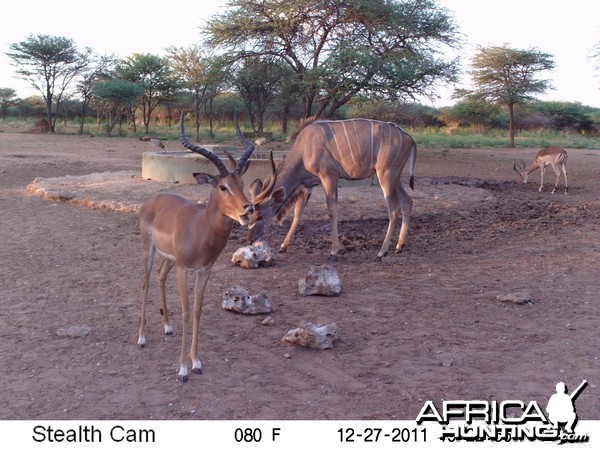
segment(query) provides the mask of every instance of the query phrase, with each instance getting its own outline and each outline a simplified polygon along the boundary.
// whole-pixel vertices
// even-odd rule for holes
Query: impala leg
[[[400,253],[404,247],[406,239],[408,232],[410,217],[412,209],[413,202],[412,197],[410,197],[402,185],[398,184],[397,190],[401,208],[402,212],[402,223],[399,235],[398,241],[395,252]]]
[[[155,247],[148,242],[144,247],[143,262],[144,260],[144,275],[143,290],[139,325],[138,332],[138,339],[137,343],[140,348],[144,348],[146,341],[145,335],[146,323],[146,307],[149,288],[150,276],[154,258],[155,251]]]
[[[293,220],[289,230],[283,242],[280,247],[280,252],[284,253],[292,242],[298,226],[300,217],[303,212],[305,207],[309,200],[311,195],[312,189],[308,189],[306,194],[303,196],[298,198],[294,206]]]
[[[555,193],[557,187],[560,179],[560,170],[558,166],[552,165],[552,168],[555,173],[556,177],[555,184],[553,189],[551,193]]]
[[[162,322],[164,327],[164,331],[166,335],[172,335],[173,331],[171,323],[170,324],[169,314],[166,301],[166,280],[169,273],[174,266],[176,261],[166,258],[165,258],[161,264],[159,271],[159,291],[161,308],[160,311]]]
[[[539,189],[539,192],[542,192],[543,188],[544,181],[544,177],[547,167],[548,166],[544,165],[541,168],[541,181]]]
[[[176,270],[177,284],[178,291],[180,296],[182,313],[182,341],[179,362],[179,368],[178,379],[182,382],[186,382],[188,378],[188,371],[186,355],[186,341],[188,334],[190,313],[189,308],[189,300],[187,282],[187,271],[185,267],[181,266],[177,266]]]
[[[322,184],[325,192],[327,207],[332,228],[331,232],[332,246],[329,260],[336,261],[341,248],[339,241],[338,220],[338,192],[337,185],[338,181],[337,177],[333,177],[322,180]]]
[[[562,170],[564,175],[565,183],[565,194],[569,193],[568,192],[568,188],[567,175],[566,165],[563,164],[562,166]]]
[[[189,354],[193,364],[192,367],[192,372],[199,374],[203,373],[201,369],[202,365],[198,355],[198,349],[199,327],[203,302],[205,290],[210,274],[210,268],[197,272],[195,281],[194,292],[193,321],[191,344],[190,354]]]

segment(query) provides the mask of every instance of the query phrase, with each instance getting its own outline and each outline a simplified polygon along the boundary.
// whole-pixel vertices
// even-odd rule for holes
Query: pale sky
[[[167,46],[189,46],[198,42],[200,34],[198,29],[205,19],[217,12],[219,7],[227,4],[226,0],[180,0],[173,2],[147,2],[103,0],[88,8],[79,0],[55,0],[46,2],[11,1],[2,7],[3,19],[0,29],[0,87],[16,88],[18,96],[25,97],[36,93],[26,82],[17,79],[6,53],[10,44],[22,41],[30,34],[44,34],[72,38],[78,47],[90,46],[97,54],[114,54],[124,58],[135,52],[161,55]],[[588,58],[592,48],[600,39],[600,3],[596,0],[572,0],[560,3],[543,0],[438,0],[439,4],[451,11],[467,42],[459,53],[465,71],[477,46],[500,45],[506,43],[513,48],[526,49],[534,48],[552,55],[556,64],[555,70],[546,74],[555,88],[539,98],[543,100],[575,101],[600,108],[600,71],[594,71],[593,64]],[[455,103],[449,97],[453,88],[437,90],[442,97],[435,105],[440,106]],[[471,81],[465,76],[462,86],[467,88]]]

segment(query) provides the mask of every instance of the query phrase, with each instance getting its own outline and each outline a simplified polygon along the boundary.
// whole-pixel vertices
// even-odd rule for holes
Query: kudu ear
[[[257,178],[250,184],[249,189],[252,202],[262,191],[263,189],[263,184],[262,180]]]
[[[202,185],[203,184],[208,184],[215,185],[217,180],[217,178],[207,173],[193,173],[193,177],[194,177],[198,184]]]
[[[280,188],[274,191],[269,198],[269,203],[274,204],[282,204],[286,199],[286,188],[284,187],[280,187]]]

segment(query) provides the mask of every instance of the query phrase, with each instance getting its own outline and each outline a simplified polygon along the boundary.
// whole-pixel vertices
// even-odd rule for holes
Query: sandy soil
[[[271,267],[248,271],[231,265],[231,254],[244,243],[245,232],[237,226],[226,249],[215,265],[207,290],[200,331],[200,350],[205,372],[183,384],[176,381],[180,336],[180,308],[172,278],[168,290],[175,334],[165,337],[159,318],[156,279],[151,288],[146,349],[135,345],[142,281],[140,243],[135,211],[141,202],[157,192],[168,191],[200,199],[206,198],[206,188],[152,182],[139,178],[142,152],[151,150],[147,144],[133,139],[41,135],[1,132],[0,137],[0,258],[3,262],[0,277],[0,419],[414,419],[426,400],[461,399],[538,401],[544,407],[559,380],[573,388],[586,378],[590,384],[576,400],[580,419],[600,419],[598,404],[600,255],[600,151],[569,150],[569,195],[538,193],[539,173],[530,185],[521,184],[512,170],[513,157],[533,158],[534,150],[485,149],[469,150],[419,149],[414,212],[405,252],[374,262],[388,220],[380,188],[368,185],[343,187],[340,191],[341,233],[346,252],[335,265],[343,286],[338,297],[301,297],[297,292],[297,281],[312,264],[325,264],[329,249],[329,229],[322,192],[317,191],[308,207],[294,246]],[[242,316],[221,309],[222,292],[239,283],[252,291],[267,290],[275,308],[270,326],[261,325],[264,316]],[[315,351],[281,342],[285,332],[303,322],[337,323],[340,333],[331,350]],[[521,305],[497,301],[497,294],[528,292],[533,301]],[[59,330],[81,324],[91,328],[90,335],[71,339]],[[274,226],[265,239],[277,248],[287,230]]]

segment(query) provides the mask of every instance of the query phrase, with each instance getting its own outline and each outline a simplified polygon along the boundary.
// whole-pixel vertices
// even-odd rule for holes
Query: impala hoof
[[[278,250],[278,253],[286,253],[287,249],[287,248],[280,247]]]
[[[169,331],[165,332],[165,335],[170,336],[174,335],[173,334],[173,332],[172,331]]]
[[[405,246],[405,244],[402,244],[400,247],[395,249],[395,253],[398,254],[402,252]]]
[[[337,262],[338,260],[337,256],[335,255],[331,255],[328,257],[328,261],[333,262]]]
[[[375,262],[382,262],[382,258],[381,256],[377,256],[375,259]]]
[[[200,368],[193,368],[192,371],[193,373],[198,374],[202,374],[202,369]]]
[[[188,381],[188,376],[186,375],[178,375],[178,381],[182,382],[183,383]]]
[[[138,347],[141,349],[145,347],[145,343],[141,343],[143,344],[138,344]]]

